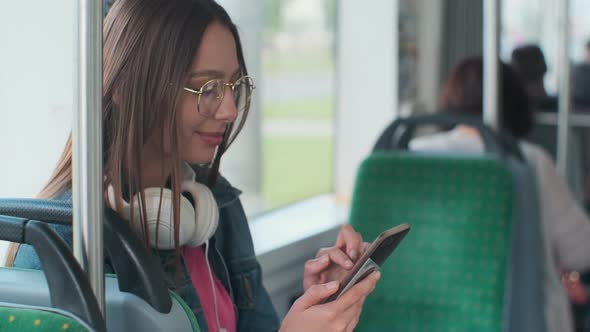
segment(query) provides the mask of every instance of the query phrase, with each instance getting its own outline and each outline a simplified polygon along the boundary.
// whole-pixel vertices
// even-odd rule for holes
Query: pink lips
[[[221,144],[223,140],[223,133],[213,132],[207,133],[209,132],[198,132],[198,133],[200,137],[205,143],[209,145],[216,146]]]

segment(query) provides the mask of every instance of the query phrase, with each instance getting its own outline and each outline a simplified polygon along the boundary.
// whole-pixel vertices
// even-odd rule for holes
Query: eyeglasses
[[[232,95],[234,100],[237,112],[241,113],[249,108],[252,92],[255,88],[254,83],[252,78],[248,76],[242,76],[233,83],[227,83],[220,79],[215,79],[208,81],[198,90],[196,90],[184,87],[184,90],[197,95],[197,110],[202,116],[211,117],[216,113],[220,106],[225,95],[225,88],[230,87],[232,91]]]

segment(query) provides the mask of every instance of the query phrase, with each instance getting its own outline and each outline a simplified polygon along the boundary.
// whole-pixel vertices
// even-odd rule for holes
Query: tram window
[[[247,212],[251,214],[286,205],[315,195],[333,192],[333,164],[335,91],[335,30],[336,0],[330,0],[266,0],[249,3],[245,6],[257,8],[244,12],[243,6],[232,1],[220,1],[235,19],[242,34],[249,70],[256,81],[255,101],[246,126],[257,129],[257,140],[248,136],[248,127],[225,157],[221,170],[235,186],[243,190],[242,198]],[[240,158],[245,149],[253,152]],[[252,19],[257,15],[262,16],[260,20]],[[258,157],[258,162],[251,160]],[[262,28],[258,25],[262,21]]]
[[[263,168],[265,174],[263,178],[263,195],[267,198],[269,207],[275,206],[311,195],[332,191],[332,167],[334,96],[334,47],[335,1],[283,1],[273,1],[280,8],[266,7],[265,40],[263,58],[263,75],[268,91],[261,94],[263,118]],[[301,174],[292,178],[292,183],[285,183],[285,174]]]
[[[2,52],[0,52],[0,94],[0,154],[4,157],[0,167],[0,197],[34,197],[49,177],[62,150],[71,127],[71,120],[74,101],[76,30],[76,1],[54,1],[30,0],[9,2],[9,10],[0,10],[0,40],[2,40]],[[4,251],[7,244],[0,240],[0,262],[4,261]]]
[[[40,0],[10,2],[10,10],[0,10],[0,34],[3,46],[0,55],[0,143],[0,152],[4,157],[0,170],[0,197],[31,197],[36,195],[50,175],[62,150],[71,127],[71,120],[74,101],[76,36],[77,23],[76,16],[77,12],[76,3],[72,1],[49,2]]]

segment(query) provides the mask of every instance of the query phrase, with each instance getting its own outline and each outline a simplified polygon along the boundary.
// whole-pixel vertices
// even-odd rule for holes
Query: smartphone
[[[380,267],[391,254],[410,230],[410,224],[402,224],[385,231],[381,233],[363,254],[355,263],[352,269],[345,274],[339,281],[340,286],[338,291],[323,302],[324,303],[330,302],[337,299],[357,283],[361,281],[373,272],[379,270]]]

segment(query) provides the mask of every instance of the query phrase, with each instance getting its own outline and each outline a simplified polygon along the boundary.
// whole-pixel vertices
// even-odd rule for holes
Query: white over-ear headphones
[[[195,204],[194,208],[189,199],[181,195],[180,199],[179,246],[187,245],[193,247],[197,247],[203,244],[211,238],[217,229],[219,218],[219,210],[212,192],[204,185],[188,179],[181,182],[181,190],[191,195]],[[166,250],[174,248],[173,192],[166,188],[147,188],[143,191],[145,195],[146,221],[150,244],[153,248]],[[143,237],[144,228],[140,220],[140,204],[139,193],[133,197],[134,214],[133,229]],[[123,208],[120,212],[125,219],[130,220],[131,216],[130,203],[123,201]],[[107,195],[111,207],[115,208],[114,188],[109,185]]]

